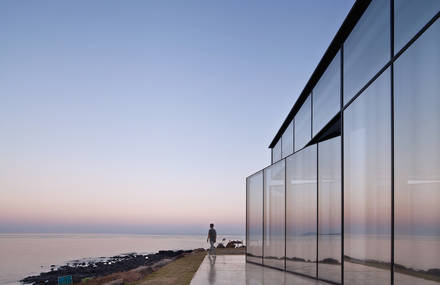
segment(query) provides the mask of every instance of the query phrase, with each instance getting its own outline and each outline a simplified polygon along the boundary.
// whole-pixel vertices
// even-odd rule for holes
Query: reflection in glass
[[[390,73],[389,68],[359,96],[344,112],[344,251],[344,279],[346,284],[390,284],[391,236],[390,232],[391,226],[391,147],[390,138],[391,134],[390,81]]]
[[[317,166],[316,145],[312,145],[294,154],[286,159],[286,234],[286,269],[290,271],[305,274],[316,278],[317,237],[316,228],[317,230]]]
[[[297,113],[295,117],[295,151],[302,149],[311,139],[311,96],[309,96],[303,104]]]
[[[272,163],[274,163],[280,160],[281,160],[282,155],[281,152],[281,140],[282,142],[281,138],[272,149]]]
[[[340,136],[318,144],[318,199],[318,259],[318,270],[319,278],[340,283],[341,281],[341,141]]]
[[[433,284],[428,279],[440,281],[440,82],[439,78],[440,70],[440,21],[438,20],[396,61],[394,68],[395,136],[395,270],[395,284],[408,284],[407,279],[412,278],[418,278],[411,284]]]
[[[340,69],[341,65],[340,56],[340,52],[338,52],[316,85],[313,91],[313,137],[337,114],[340,109],[340,99],[341,95],[340,90],[341,74]]]
[[[383,0],[373,0],[363,15],[354,28],[344,44],[344,106],[381,68],[390,60],[390,2]]]
[[[262,263],[263,251],[263,172],[261,171],[256,174],[247,178],[247,215],[246,213],[247,220],[247,238],[246,259],[251,262]]]
[[[440,1],[436,0],[394,0],[394,32],[395,54],[421,29],[440,11]]]
[[[285,214],[285,164],[284,160],[282,160],[264,170],[264,265],[268,265],[274,267],[284,269],[285,239],[285,224],[284,220]]]
[[[282,158],[284,158],[289,155],[293,153],[293,120],[289,125],[284,132],[282,136]]]

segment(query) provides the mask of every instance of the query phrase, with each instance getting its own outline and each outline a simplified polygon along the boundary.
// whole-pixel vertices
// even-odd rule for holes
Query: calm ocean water
[[[107,257],[121,254],[134,252],[139,253],[151,253],[160,250],[164,250],[193,249],[202,247],[207,248],[209,247],[206,241],[206,235],[148,235],[108,234],[0,234],[0,284],[20,284],[19,280],[27,276],[39,274],[40,272],[50,270],[51,265],[61,266],[71,261],[90,258]],[[226,240],[238,239],[244,241],[244,236],[228,235],[223,235],[219,234],[219,240],[226,237]]]

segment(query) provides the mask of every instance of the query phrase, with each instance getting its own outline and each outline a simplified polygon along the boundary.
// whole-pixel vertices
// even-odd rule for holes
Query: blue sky
[[[0,232],[198,232],[213,220],[222,232],[244,233],[245,203],[245,177],[269,164],[270,153],[267,147],[346,16],[354,1],[313,1],[0,1],[0,12],[0,130],[2,137],[0,144]]]

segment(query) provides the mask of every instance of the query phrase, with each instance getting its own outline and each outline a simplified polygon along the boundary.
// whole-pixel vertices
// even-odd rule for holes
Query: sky
[[[98,232],[123,233],[205,233],[208,223],[215,222],[218,232],[243,234],[245,230],[245,178],[270,164],[270,152],[267,147],[278,130],[353,4],[354,0],[272,1],[47,1],[0,1],[0,133],[0,232]]]

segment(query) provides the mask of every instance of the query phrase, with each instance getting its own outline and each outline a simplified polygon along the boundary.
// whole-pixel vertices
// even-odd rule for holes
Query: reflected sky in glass
[[[284,158],[289,155],[293,153],[294,149],[293,140],[293,121],[292,121],[284,132],[282,136],[282,157]]]
[[[396,236],[395,247],[395,263],[405,266],[405,272],[409,273],[414,272],[407,269],[427,270],[440,267],[440,148],[440,83],[439,79],[440,69],[440,21],[436,21],[396,62],[394,67],[395,121],[395,229]]]
[[[390,57],[390,2],[383,0],[373,0],[347,39],[344,44],[344,104],[347,104],[352,97],[389,61]]]
[[[263,170],[252,176],[247,178],[247,215],[246,213],[247,221],[247,247],[246,251],[247,255],[247,260],[253,262],[262,263],[263,249]]]
[[[304,147],[311,139],[311,96],[309,96],[303,104],[297,113],[294,120],[295,128],[294,126],[295,137],[294,141],[295,145],[295,151],[297,151]]]
[[[394,0],[394,45],[395,53],[397,53],[422,27],[428,23],[430,19],[436,15],[440,10],[440,1],[436,0]]]
[[[341,63],[340,52],[338,52],[318,82],[313,90],[313,135],[315,135],[340,111],[341,91]]]
[[[317,168],[316,170],[317,156],[316,145],[312,145],[294,154],[286,159],[286,208],[286,268],[287,270],[316,277],[316,260],[317,246],[316,242],[317,218]]]
[[[389,271],[391,266],[383,265],[383,262],[390,262],[391,252],[391,140],[390,72],[388,68],[383,74],[364,91],[344,112],[344,232],[344,279],[349,280],[372,278],[371,284],[389,284],[390,278],[381,279],[375,271],[377,266],[381,265],[381,271]],[[367,265],[356,265],[359,263],[366,263]]]
[[[341,282],[341,206],[341,138],[337,137],[318,144],[318,232],[318,273],[320,278],[336,282]]]
[[[282,146],[282,142],[280,139],[272,149],[272,163],[279,161],[282,157],[281,146]]]
[[[285,225],[284,221],[285,213],[285,161],[282,160],[277,163],[269,167],[264,170],[264,264],[275,267],[284,269],[285,239]]]

